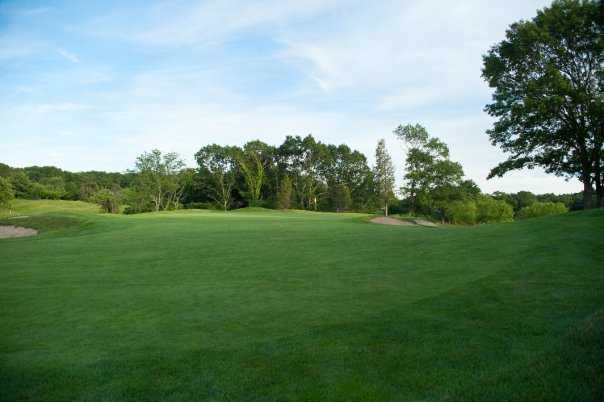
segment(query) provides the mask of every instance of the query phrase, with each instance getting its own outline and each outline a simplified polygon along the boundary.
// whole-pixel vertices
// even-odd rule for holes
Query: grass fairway
[[[68,204],[21,202],[16,208],[30,217],[7,222],[39,228],[38,237],[0,240],[0,399],[4,401],[437,401],[599,401],[604,392],[604,211],[591,211],[498,225],[430,228],[367,224],[362,215],[263,211],[209,212],[193,211],[125,216],[98,215],[84,203],[71,210]]]

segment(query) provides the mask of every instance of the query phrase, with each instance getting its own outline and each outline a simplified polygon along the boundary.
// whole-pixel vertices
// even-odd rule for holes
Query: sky
[[[489,170],[505,159],[505,155],[490,143],[486,132],[494,122],[483,110],[493,93],[481,77],[482,55],[504,37],[507,26],[518,20],[531,18],[550,1],[532,0],[466,0],[330,1],[326,0],[113,1],[0,1],[0,162],[13,166],[52,165],[71,171],[99,170],[120,171],[132,168],[137,155],[154,148],[180,154],[192,168],[194,152],[209,143],[242,145],[253,138],[278,146],[287,135],[312,135],[322,142],[347,145],[364,153],[371,164],[377,140],[384,137],[396,167],[399,185],[403,176],[404,146],[391,132],[400,124],[419,123],[450,146],[452,159],[461,163],[467,176],[485,191],[577,192],[582,188],[576,180],[566,181],[538,170],[517,171],[500,178],[486,180]]]

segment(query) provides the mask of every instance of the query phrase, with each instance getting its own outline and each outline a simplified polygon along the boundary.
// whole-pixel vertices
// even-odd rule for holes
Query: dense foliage
[[[564,213],[568,211],[567,207],[563,204],[558,202],[536,202],[532,204],[523,208],[518,212],[517,217],[521,219],[551,215],[560,214]]]
[[[100,206],[102,211],[108,213],[119,213],[122,202],[122,198],[121,194],[117,191],[113,191],[105,188],[100,190],[93,194],[90,200],[96,203]]]
[[[242,147],[212,144],[203,147],[194,155],[198,165],[198,179],[194,183],[197,202],[214,202],[224,210],[246,206],[257,206],[286,209],[290,208],[327,211],[346,210],[374,210],[377,206],[377,200],[373,174],[364,155],[344,145],[323,144],[310,135],[303,138],[298,136],[288,136],[279,147],[271,146],[258,140],[249,142]]]
[[[0,176],[0,209],[9,209],[11,205],[11,201],[13,200],[15,195],[14,190],[10,182],[5,178]]]

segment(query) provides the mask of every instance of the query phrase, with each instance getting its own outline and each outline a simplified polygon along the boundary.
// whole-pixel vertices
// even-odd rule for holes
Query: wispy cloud
[[[145,18],[140,18],[125,25],[121,23],[117,27],[112,23],[123,18],[123,11],[120,16],[108,18],[101,16],[88,28],[89,32],[106,37],[116,37],[146,45],[159,46],[175,46],[219,43],[240,32],[254,28],[266,31],[287,29],[289,22],[304,20],[336,8],[340,4],[354,4],[340,0],[302,0],[291,2],[275,0],[261,0],[252,2],[244,0],[223,1],[219,0],[208,0],[206,1],[180,2],[164,2],[152,4],[149,8],[143,11]]]
[[[41,113],[62,112],[73,112],[85,110],[90,108],[89,106],[82,104],[70,102],[60,102],[58,103],[53,103],[41,104],[34,106],[34,110]]]
[[[40,7],[37,7],[23,10],[21,14],[28,16],[35,16],[45,14],[52,10],[52,7],[44,6]]]
[[[71,52],[68,51],[62,48],[61,48],[57,50],[60,55],[67,60],[73,63],[80,63],[80,59],[75,53]]]

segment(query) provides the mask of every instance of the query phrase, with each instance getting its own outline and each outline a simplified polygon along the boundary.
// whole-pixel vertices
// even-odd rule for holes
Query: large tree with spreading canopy
[[[493,101],[485,110],[496,119],[493,128],[488,131],[491,141],[509,155],[508,159],[491,170],[489,177],[500,176],[515,169],[542,167],[546,172],[569,178],[577,177],[584,185],[584,207],[604,206],[604,94],[604,39],[602,3],[592,0],[555,0],[551,6],[542,10],[530,21],[520,21],[511,25],[506,34],[506,39],[492,47],[484,58],[483,76],[494,90]],[[593,204],[592,195],[595,189],[598,201]]]

